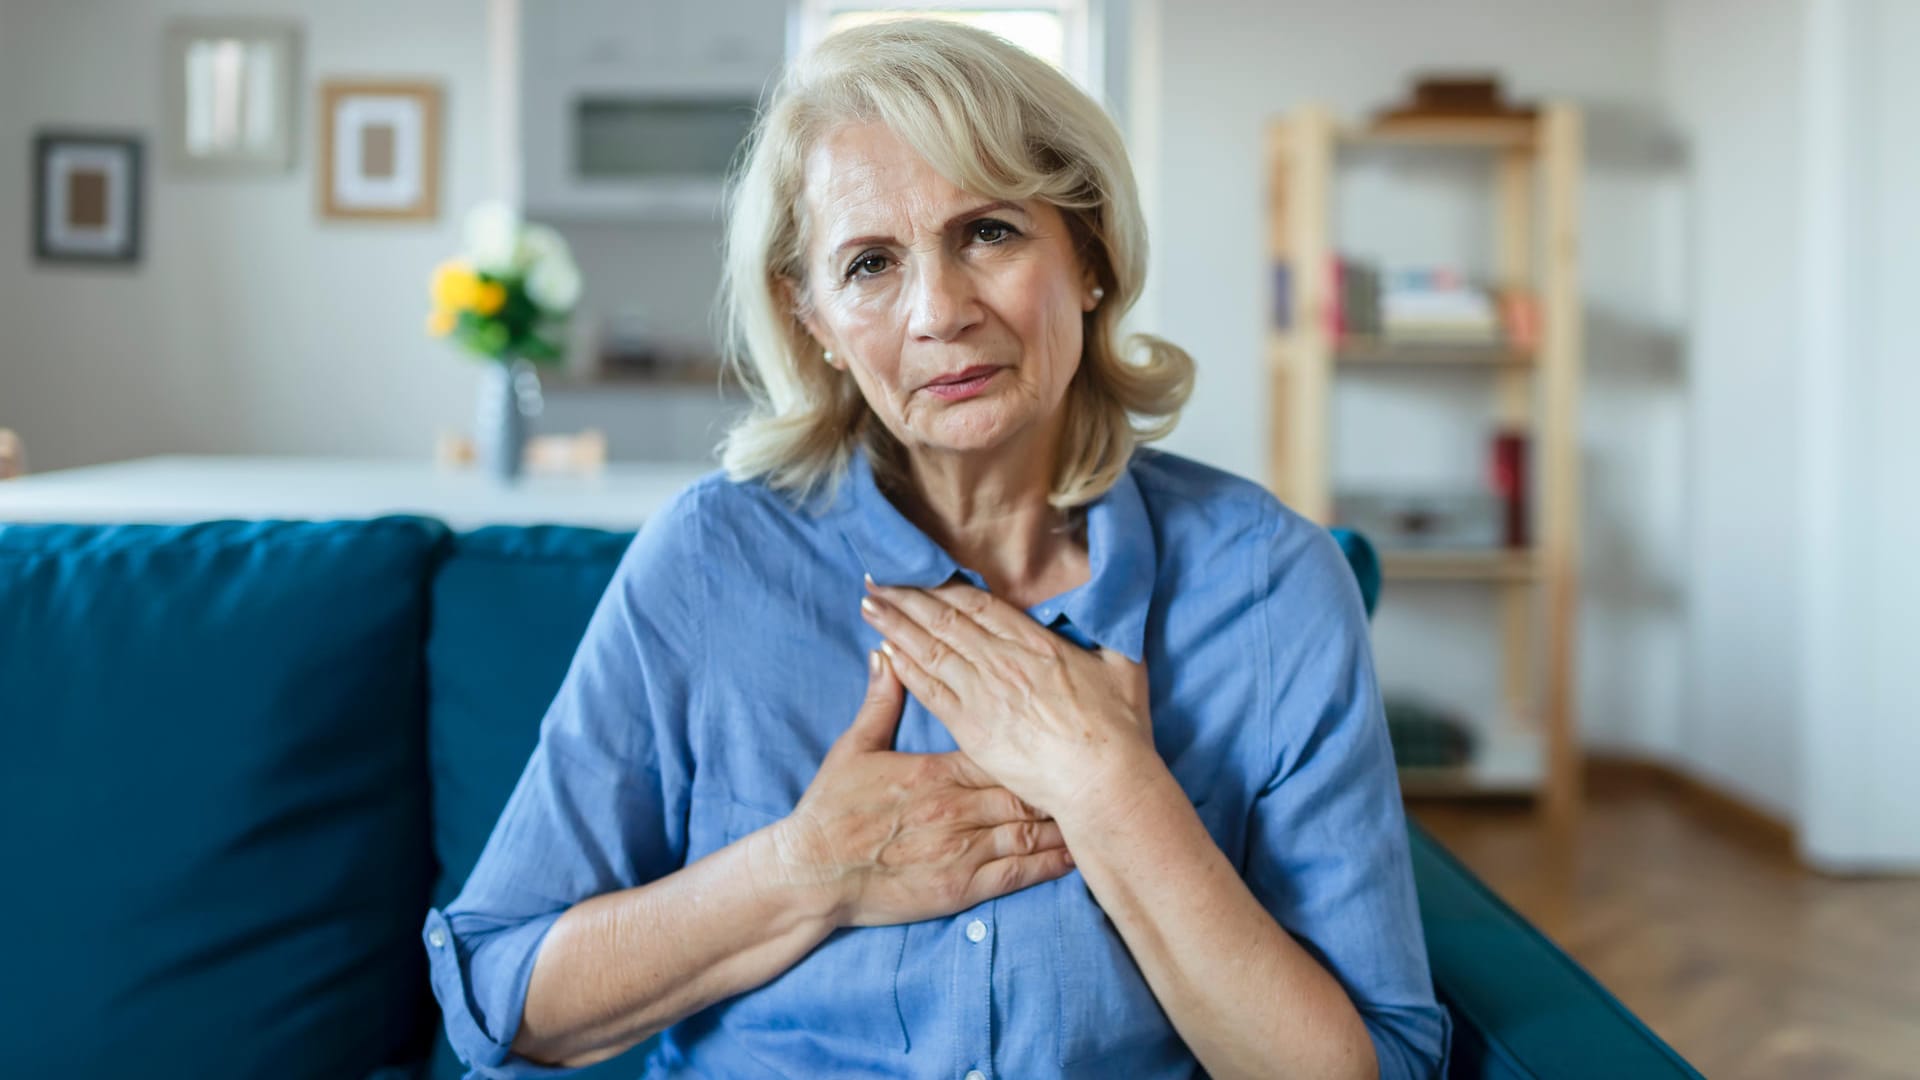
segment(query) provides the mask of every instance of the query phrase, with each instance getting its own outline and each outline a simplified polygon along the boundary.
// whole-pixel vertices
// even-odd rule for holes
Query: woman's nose
[[[948,258],[934,256],[923,261],[917,269],[910,319],[910,332],[918,338],[945,341],[955,338],[981,318],[977,292],[971,274]]]

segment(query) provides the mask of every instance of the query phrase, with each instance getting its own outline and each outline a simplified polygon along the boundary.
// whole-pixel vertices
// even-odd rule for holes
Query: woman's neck
[[[998,450],[991,455],[914,451],[906,453],[909,491],[899,492],[902,512],[963,565],[980,573],[994,594],[1025,607],[1084,582],[1088,573],[1083,512],[1057,509],[1050,504],[1054,454],[1017,447]]]

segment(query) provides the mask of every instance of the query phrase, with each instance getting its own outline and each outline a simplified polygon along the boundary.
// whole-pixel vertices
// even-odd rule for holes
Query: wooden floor
[[[1578,960],[1658,1034],[1710,1078],[1920,1077],[1920,879],[1844,879],[1824,877],[1802,869],[1784,845],[1653,785],[1615,781],[1590,785],[1587,810],[1569,838],[1555,843],[1525,805],[1411,802],[1411,814],[1519,911]]]

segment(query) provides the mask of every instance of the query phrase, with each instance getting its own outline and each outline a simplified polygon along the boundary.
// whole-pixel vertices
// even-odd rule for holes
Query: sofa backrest
[[[0,898],[0,923],[12,927],[8,1004],[0,1013],[9,1076],[363,1077],[386,1063],[419,1057],[431,1011],[417,936],[430,878],[424,713],[428,584],[449,534],[437,521],[402,518],[343,523],[219,522],[187,526],[0,525],[0,809],[12,872]]]
[[[432,903],[443,907],[463,886],[537,743],[541,721],[567,670],[574,651],[633,534],[570,527],[486,528],[457,536],[432,586],[433,621],[426,648],[429,686],[427,713],[434,847],[438,864]],[[650,1042],[575,1075],[596,1080],[639,1077]],[[458,1080],[465,1072],[440,1029],[428,1074],[436,1080]]]

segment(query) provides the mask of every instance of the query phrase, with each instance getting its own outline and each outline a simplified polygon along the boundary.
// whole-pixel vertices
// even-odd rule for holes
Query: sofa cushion
[[[0,895],[0,922],[13,928],[9,1004],[0,1014],[9,1075],[362,1077],[409,1052],[423,1023],[424,975],[415,941],[430,879],[421,656],[431,567],[448,535],[437,521],[388,518],[362,522],[218,522],[181,526],[0,525],[0,805],[14,877]]]
[[[478,859],[538,740],[541,722],[559,688],[593,612],[634,534],[573,527],[487,527],[458,536],[433,585],[433,624],[427,647],[430,687],[428,715],[435,849],[440,869],[433,891],[434,906],[443,906],[457,895]],[[650,1042],[576,1075],[587,1078],[638,1076]],[[464,1073],[442,1031],[430,1073],[437,1080],[458,1078]]]

